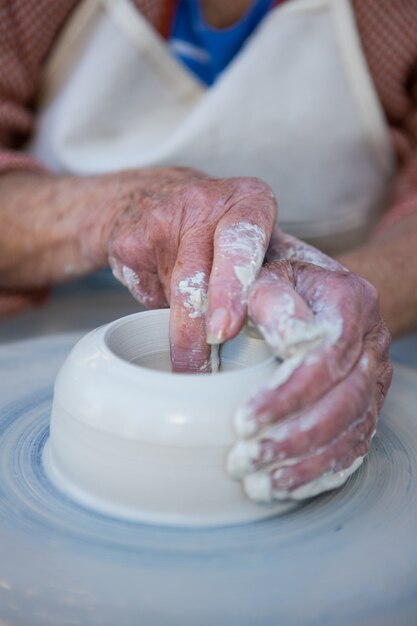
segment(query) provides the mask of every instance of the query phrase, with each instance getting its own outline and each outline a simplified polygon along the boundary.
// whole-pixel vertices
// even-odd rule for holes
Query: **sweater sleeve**
[[[46,57],[67,17],[79,0],[60,0],[54,3],[47,0],[0,0],[0,172],[11,170],[42,170],[43,166],[31,157],[23,152],[22,148],[32,132],[34,120],[34,105],[41,78],[42,66]]]
[[[397,158],[397,169],[392,185],[388,208],[377,226],[375,234],[389,231],[401,220],[413,213],[417,213],[417,29],[417,2],[413,0],[353,0],[357,24],[366,58],[382,105],[389,125],[393,144]]]
[[[21,150],[33,130],[35,100],[41,79],[42,65],[68,15],[79,0],[60,0],[54,3],[47,0],[0,0],[0,174],[9,171],[44,171],[43,165]],[[0,290],[0,319],[10,316],[42,303],[47,296],[47,288],[22,291]]]
[[[63,26],[72,12],[81,0],[0,0],[0,174],[9,171],[44,171],[44,166],[25,152],[23,148],[33,132],[35,117],[36,98],[41,84],[43,67]],[[10,316],[42,303],[47,296],[47,289],[17,291],[0,289],[0,319]],[[167,36],[176,0],[133,0],[137,8],[163,36]]]
[[[375,228],[374,235],[377,236],[383,233],[387,233],[391,230],[405,218],[413,214],[417,214],[417,150],[415,149],[413,154],[408,160],[407,164],[401,168],[394,183],[392,191],[390,204],[388,210],[383,216]]]

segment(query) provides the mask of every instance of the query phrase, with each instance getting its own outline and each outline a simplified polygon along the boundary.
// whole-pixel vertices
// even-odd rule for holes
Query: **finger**
[[[330,445],[313,455],[306,457],[291,465],[275,467],[270,470],[257,472],[246,477],[244,481],[244,489],[249,498],[258,502],[269,502],[275,499],[280,500],[289,498],[296,499],[303,499],[340,486],[346,481],[350,474],[358,468],[370,448],[372,436],[375,430],[376,414],[377,413],[375,404],[368,412],[363,420],[341,436]]]
[[[285,259],[289,261],[300,261],[312,264],[331,271],[349,271],[344,266],[334,259],[325,254],[316,248],[284,232],[276,226],[272,233],[269,247],[266,255],[267,261]]]
[[[236,203],[219,222],[216,228],[214,239],[214,256],[209,285],[207,325],[209,343],[217,344],[234,337],[239,331],[246,317],[248,292],[262,264],[269,241],[276,213],[275,199],[267,186],[254,179],[244,181],[246,188],[241,189],[244,198]]]
[[[330,272],[321,268],[303,264],[294,264],[294,268],[297,291],[314,313],[317,327],[321,330],[324,338],[319,345],[303,354],[296,355],[277,367],[276,375],[271,380],[268,386],[261,390],[238,411],[235,417],[235,427],[239,436],[246,437],[251,436],[267,425],[273,423],[314,403],[331,387],[347,376],[357,361],[363,349],[363,339],[371,326],[375,325],[378,313],[377,300],[373,288],[356,276],[349,273]],[[255,299],[251,305],[252,313],[261,328],[268,323],[268,312]]]
[[[209,240],[199,242],[199,246],[191,237],[182,240],[178,252],[177,260],[172,273],[170,303],[171,307],[170,332],[171,357],[174,372],[207,373],[211,371],[210,360],[210,347],[207,342],[206,331],[206,320],[208,279],[212,257],[212,252]]]
[[[376,394],[378,410],[378,413],[382,407],[392,380],[393,372],[393,368],[389,358],[389,354],[391,343],[391,336],[385,323],[381,320],[367,337],[369,348],[375,351],[375,358],[378,364],[378,368]]]
[[[167,306],[167,299],[157,273],[144,270],[138,262],[132,259],[130,266],[122,262],[114,256],[109,257],[109,264],[116,279],[120,281],[128,289],[135,299],[148,308],[162,308]]]
[[[376,288],[356,274],[346,271],[331,271],[301,262],[295,262],[293,266],[296,279],[296,288],[298,292],[315,314],[317,321],[323,325],[333,336],[334,343],[338,339],[338,344],[344,350],[348,349],[357,336],[363,336],[381,323],[378,294]]]
[[[267,343],[278,357],[285,359],[310,348],[320,340],[324,334],[323,329],[317,325],[312,311],[304,300],[296,293],[294,285],[294,278],[291,265],[286,261],[276,261],[261,269],[255,283],[250,291],[248,309],[249,316],[261,332]]]
[[[228,472],[236,478],[240,478],[270,463],[286,461],[315,453],[320,449],[328,445],[346,431],[366,413],[370,401],[375,402],[379,393],[376,383],[378,367],[370,350],[360,360],[350,375],[334,387],[310,408],[294,415],[282,422],[265,429],[258,438],[239,442],[232,449],[228,457]]]

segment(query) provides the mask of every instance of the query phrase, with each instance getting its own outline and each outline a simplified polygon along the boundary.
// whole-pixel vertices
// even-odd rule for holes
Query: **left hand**
[[[240,330],[246,318],[248,290],[262,264],[276,217],[276,203],[272,192],[266,184],[255,178],[241,178],[215,179],[193,170],[160,168],[135,190],[135,173],[125,174],[131,185],[128,204],[115,212],[116,217],[106,240],[110,264],[116,277],[145,305],[154,308],[170,304],[170,335],[172,366],[175,372],[207,373],[211,371],[210,347],[207,343],[219,344],[235,336]],[[137,177],[140,181],[145,174],[138,173]]]
[[[236,414],[235,426],[239,439],[228,456],[228,471],[236,478],[243,480],[246,493],[252,500],[265,502],[288,498],[301,499],[341,485],[358,466],[369,449],[378,414],[391,381],[392,371],[388,356],[390,335],[380,315],[377,292],[373,286],[314,248],[276,229],[271,242],[266,262],[249,294],[249,314],[273,351],[284,363],[278,364],[275,377]]]
[[[22,291],[9,290],[0,292],[0,320],[9,318],[17,314],[21,314],[32,308],[42,305],[46,300],[48,296],[48,288],[34,290]]]

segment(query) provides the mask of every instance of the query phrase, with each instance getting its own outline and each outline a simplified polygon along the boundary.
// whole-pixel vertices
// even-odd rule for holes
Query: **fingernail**
[[[246,495],[255,502],[264,503],[270,503],[272,500],[272,489],[270,476],[264,472],[258,472],[250,475],[245,478],[243,484]]]
[[[239,441],[230,451],[227,458],[226,468],[228,473],[234,478],[238,480],[242,479],[248,474],[254,471],[260,452],[260,445],[258,441]]]
[[[223,343],[226,329],[230,321],[230,315],[228,310],[224,308],[221,308],[214,310],[209,319],[208,324],[207,342],[210,344],[214,344]]]
[[[258,429],[257,424],[252,411],[247,405],[242,405],[236,412],[233,419],[234,427],[236,433],[238,437],[246,439],[256,434]]]

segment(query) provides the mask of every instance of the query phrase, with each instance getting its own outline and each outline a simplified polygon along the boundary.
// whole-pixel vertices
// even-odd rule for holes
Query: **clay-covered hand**
[[[377,292],[373,286],[314,248],[276,230],[273,235],[265,264],[251,290],[249,298],[249,315],[281,362],[277,366],[275,377],[240,409],[236,416],[235,427],[239,438],[228,458],[228,470],[235,478],[242,479],[247,495],[254,500],[267,502],[287,498],[301,499],[341,485],[358,466],[369,449],[378,415],[391,381],[392,371],[388,355],[390,335],[380,315]]]
[[[264,260],[276,215],[276,202],[268,185],[255,178],[215,179],[190,168],[161,167],[129,170],[97,176],[56,176],[43,172],[12,172],[0,178],[0,292],[28,292],[82,276],[110,264],[115,274],[145,306],[152,307],[171,305],[171,341],[173,365],[176,371],[205,372],[210,370],[210,347],[207,343],[207,330],[211,343],[220,343],[236,335],[246,318],[248,290]],[[9,299],[8,311],[23,303]]]
[[[192,170],[175,170],[146,184],[146,193],[141,188],[132,190],[128,209],[117,216],[108,238],[108,255],[115,276],[127,286],[135,297],[150,308],[171,305],[171,320],[170,335],[173,369],[178,372],[210,372],[210,343],[221,343],[237,334],[246,318],[248,291],[262,265],[275,219],[276,205],[272,192],[266,184],[255,178],[213,179]]]

